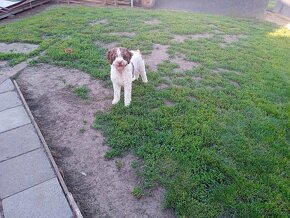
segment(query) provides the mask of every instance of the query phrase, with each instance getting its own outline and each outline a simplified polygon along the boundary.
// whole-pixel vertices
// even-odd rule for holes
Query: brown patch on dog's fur
[[[133,55],[134,54],[127,49],[125,48],[114,48],[110,50],[107,53],[107,58],[110,64],[112,65],[117,56],[117,50],[120,49],[121,55],[122,56],[124,60],[126,60],[128,64],[129,64]]]
[[[133,55],[128,49],[124,48],[120,48],[121,54],[121,55],[124,59],[125,60],[126,60],[128,64],[129,64]]]
[[[114,48],[112,49],[107,52],[107,59],[111,65],[112,65],[117,56],[117,48]]]

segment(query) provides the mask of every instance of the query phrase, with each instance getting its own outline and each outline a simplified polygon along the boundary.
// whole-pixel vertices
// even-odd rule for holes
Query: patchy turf
[[[88,93],[89,91],[87,87],[85,86],[81,86],[83,87],[78,87],[74,89],[74,92],[76,95],[84,100],[88,100],[89,98]]]
[[[95,127],[101,129],[105,134],[107,144],[113,148],[105,154],[108,159],[120,156],[127,151],[132,151],[143,160],[142,165],[134,164],[137,174],[142,178],[143,184],[132,190],[132,194],[138,198],[147,194],[152,188],[161,185],[166,188],[165,207],[174,209],[179,217],[287,217],[289,210],[290,181],[289,160],[290,79],[290,33],[287,29],[254,20],[192,14],[179,12],[118,9],[108,9],[81,7],[61,7],[48,10],[39,15],[0,27],[1,42],[20,42],[38,44],[38,48],[30,54],[0,54],[0,60],[8,60],[12,65],[46,50],[45,55],[40,58],[40,62],[76,68],[85,71],[93,77],[108,81],[109,66],[105,58],[106,47],[98,46],[113,43],[132,49],[139,49],[146,55],[150,55],[157,45],[167,46],[168,57],[148,72],[149,82],[147,86],[139,82],[134,82],[132,106],[125,108],[121,102],[106,113],[97,113]],[[172,57],[181,55],[187,61],[194,63],[198,66],[180,72],[178,64],[171,61]],[[176,35],[189,35],[185,40],[176,40]],[[121,37],[115,33],[133,33],[130,37]],[[211,36],[194,39],[190,36],[206,34]],[[71,49],[69,53],[65,52],[67,48]]]

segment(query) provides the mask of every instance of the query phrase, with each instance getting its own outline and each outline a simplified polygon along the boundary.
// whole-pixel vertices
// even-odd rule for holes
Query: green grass
[[[78,87],[74,89],[74,93],[79,97],[84,100],[88,100],[89,98],[88,93],[89,91],[87,87],[85,86],[81,87]]]
[[[118,171],[120,171],[121,170],[123,166],[123,162],[119,160],[117,160],[116,162],[115,160],[115,165]]]
[[[132,194],[135,198],[140,199],[143,195],[143,193],[142,188],[138,187],[134,187],[133,191],[132,189]]]
[[[140,82],[134,82],[132,105],[126,109],[122,103],[115,106],[107,113],[97,113],[95,127],[101,129],[106,137],[106,142],[112,149],[106,154],[106,158],[113,158],[131,150],[142,160],[142,164],[132,164],[137,174],[142,178],[143,184],[136,188],[132,194],[137,197],[141,197],[156,186],[162,185],[166,190],[164,206],[175,210],[179,217],[289,217],[290,183],[289,173],[290,160],[289,132],[290,126],[290,30],[254,20],[215,16],[198,15],[189,13],[152,10],[108,9],[83,7],[56,7],[48,10],[38,15],[6,25],[0,26],[0,40],[4,42],[28,42],[40,44],[40,49],[32,54],[26,55],[12,55],[0,54],[0,59],[8,60],[12,64],[46,50],[45,55],[38,61],[46,63],[80,69],[88,73],[93,77],[109,82],[109,66],[105,58],[106,50],[93,44],[95,41],[108,42],[118,41],[122,46],[134,49],[138,48],[144,53],[151,53],[154,44],[170,45],[169,55],[184,54],[188,60],[200,63],[200,67],[180,73],[174,71],[177,65],[168,61],[159,65],[157,72],[148,72],[149,83],[145,85]],[[189,40],[179,44],[172,40],[172,34],[195,34],[198,33],[211,33],[215,36],[209,39]],[[243,38],[222,48],[223,36],[232,34],[243,35]],[[137,33],[132,39],[110,35],[111,32],[125,32]],[[144,20],[157,19],[162,22],[157,25],[145,25]],[[93,21],[107,19],[110,24],[100,25],[90,25]],[[169,87],[160,91],[156,88],[164,83]],[[65,48],[72,48],[74,52],[66,53]],[[165,105],[166,100],[173,103],[170,107]],[[196,76],[202,78],[198,84],[195,80]],[[219,72],[219,68],[225,69]]]

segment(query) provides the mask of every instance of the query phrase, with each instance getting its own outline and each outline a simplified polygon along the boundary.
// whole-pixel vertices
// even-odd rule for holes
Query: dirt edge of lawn
[[[32,112],[44,136],[59,167],[63,173],[65,182],[79,205],[84,217],[175,217],[174,212],[169,210],[162,210],[162,204],[164,195],[164,191],[161,187],[154,190],[150,194],[138,199],[132,195],[132,191],[140,182],[134,170],[131,166],[133,161],[138,161],[134,155],[128,154],[120,158],[116,158],[113,160],[105,160],[105,154],[110,148],[105,145],[103,135],[98,131],[92,127],[95,119],[95,113],[98,111],[104,112],[110,110],[112,90],[104,87],[101,81],[91,79],[89,75],[78,70],[57,67],[49,65],[41,64],[40,65],[29,67],[22,71],[17,80]],[[89,91],[88,100],[84,100],[76,96],[73,90],[77,87],[86,87]]]

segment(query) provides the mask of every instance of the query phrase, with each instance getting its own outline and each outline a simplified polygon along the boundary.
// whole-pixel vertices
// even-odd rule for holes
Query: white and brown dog
[[[113,84],[114,94],[114,98],[111,104],[117,104],[120,100],[121,87],[124,86],[124,98],[125,106],[129,106],[131,102],[132,81],[137,80],[141,74],[143,82],[146,83],[148,82],[146,74],[145,65],[144,61],[141,54],[139,50],[135,51],[130,51],[125,48],[114,48],[107,52],[107,58],[111,66],[111,80]]]

